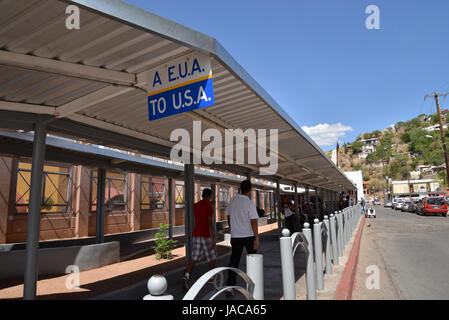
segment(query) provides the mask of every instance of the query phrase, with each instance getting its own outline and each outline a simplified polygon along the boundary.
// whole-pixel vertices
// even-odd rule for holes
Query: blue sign
[[[174,87],[164,89],[154,92],[148,94],[148,101],[149,119],[150,121],[193,110],[210,106],[214,104],[213,80],[211,75],[208,76],[180,84]]]

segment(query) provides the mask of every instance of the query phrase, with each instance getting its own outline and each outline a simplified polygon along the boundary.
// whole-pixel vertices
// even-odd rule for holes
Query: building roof
[[[410,184],[408,183],[413,184],[430,183],[439,182],[432,179],[422,179],[420,180],[413,180],[407,181],[409,180],[395,181],[391,181],[391,184]]]
[[[221,131],[234,128],[279,129],[279,169],[275,176],[265,177],[285,183],[304,183],[336,191],[351,190],[356,188],[304,131],[244,69],[224,48],[216,39],[118,0],[81,0],[73,1],[51,0],[5,0],[0,3],[0,84],[0,128],[30,131],[37,121],[48,120],[48,129],[51,133],[141,153],[169,157],[170,150],[174,143],[169,139],[171,131],[177,128],[186,128],[192,135],[192,121],[201,120],[204,129],[214,128]],[[196,110],[149,122],[145,71],[192,52],[204,53],[211,58],[214,81],[215,106]],[[65,28],[66,8],[69,3],[79,6],[82,24],[80,30],[69,30]],[[223,169],[257,177],[259,168],[266,166],[259,164],[219,165]]]

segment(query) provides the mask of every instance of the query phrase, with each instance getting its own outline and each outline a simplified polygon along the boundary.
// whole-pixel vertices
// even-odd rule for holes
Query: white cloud
[[[345,136],[346,132],[355,130],[352,127],[344,125],[340,123],[334,124],[330,124],[324,123],[326,124],[319,124],[315,126],[311,127],[304,126],[302,128],[320,147],[324,147],[328,146],[335,145],[337,141],[342,141],[338,139]]]

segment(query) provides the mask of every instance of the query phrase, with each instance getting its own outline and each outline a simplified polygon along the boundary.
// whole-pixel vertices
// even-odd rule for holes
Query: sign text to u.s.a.
[[[210,58],[201,54],[195,53],[177,59],[151,70],[149,74],[149,81],[148,86],[149,90],[148,97],[149,119],[150,121],[193,110],[210,106],[214,104],[213,83]]]

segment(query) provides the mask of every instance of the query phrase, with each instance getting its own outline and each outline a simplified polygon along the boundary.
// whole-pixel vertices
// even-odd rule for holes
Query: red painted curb
[[[363,231],[365,220],[365,215],[363,215],[354,242],[341,279],[338,285],[335,296],[334,300],[350,300],[352,297],[352,293],[354,288],[360,247],[360,242]]]

